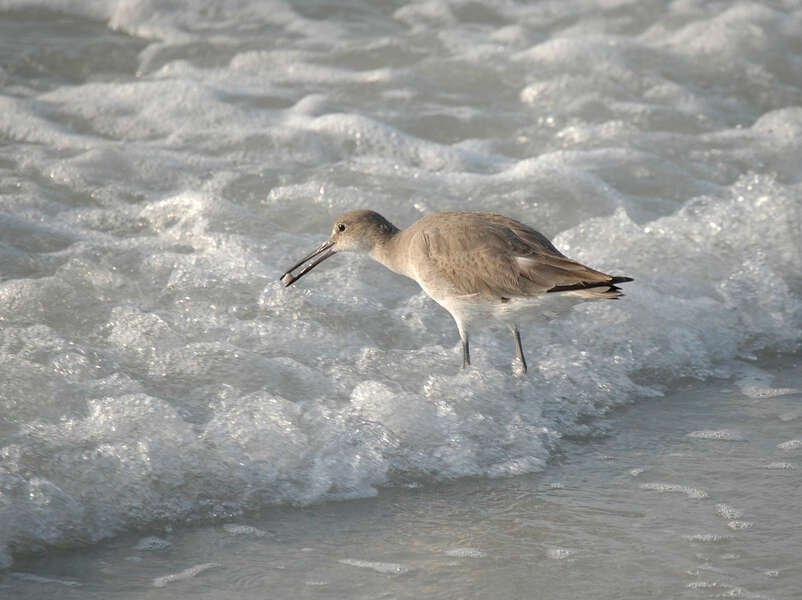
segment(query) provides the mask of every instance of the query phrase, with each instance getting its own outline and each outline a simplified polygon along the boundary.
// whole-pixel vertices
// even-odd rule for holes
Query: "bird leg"
[[[514,335],[517,354],[518,358],[522,364],[523,373],[527,373],[527,366],[523,351],[521,342],[520,333],[517,326],[513,326],[512,329]]]
[[[464,328],[462,323],[458,319],[457,321],[458,329],[462,344],[463,358],[462,369],[466,369],[471,364],[470,359],[469,344],[469,340],[468,335]]]

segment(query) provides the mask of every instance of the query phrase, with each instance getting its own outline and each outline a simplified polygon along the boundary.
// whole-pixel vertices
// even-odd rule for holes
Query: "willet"
[[[427,294],[450,313],[456,322],[462,343],[464,369],[470,364],[468,329],[477,322],[496,321],[505,325],[513,332],[517,356],[525,373],[527,369],[518,324],[537,315],[537,305],[549,294],[584,298],[613,299],[623,295],[616,284],[631,281],[630,277],[609,275],[585,266],[563,255],[544,235],[517,221],[500,215],[478,212],[445,212],[425,216],[406,229],[400,230],[375,211],[355,210],[344,213],[335,222],[329,239],[283,274],[280,281],[289,286],[336,252],[348,251],[365,253],[391,270],[415,280]],[[311,260],[296,276],[291,273]]]

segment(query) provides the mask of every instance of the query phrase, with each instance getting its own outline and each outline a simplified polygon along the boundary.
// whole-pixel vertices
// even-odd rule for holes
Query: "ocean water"
[[[461,0],[374,2],[0,0],[0,595],[12,598],[64,597],[349,598],[799,597],[802,420],[802,4],[796,0],[753,2],[584,0],[486,3]],[[620,301],[583,303],[559,318],[522,327],[530,373],[516,377],[509,332],[489,329],[473,337],[471,369],[464,371],[454,320],[410,282],[363,257],[337,255],[289,289],[277,280],[287,267],[324,240],[339,212],[371,207],[402,228],[431,212],[459,209],[499,212],[535,226],[569,256],[601,269],[635,277]]]

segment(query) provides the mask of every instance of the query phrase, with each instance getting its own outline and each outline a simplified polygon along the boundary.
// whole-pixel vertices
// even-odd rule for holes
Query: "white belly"
[[[460,295],[432,294],[424,287],[424,291],[451,314],[457,322],[472,328],[495,324],[508,326],[537,321],[547,321],[571,309],[575,305],[583,301],[582,297],[568,293],[553,293],[530,297],[512,298],[503,303],[500,299],[477,295]]]

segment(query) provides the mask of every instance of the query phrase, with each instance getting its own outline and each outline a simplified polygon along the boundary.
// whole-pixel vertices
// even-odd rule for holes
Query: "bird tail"
[[[584,297],[593,298],[605,298],[614,299],[623,295],[622,291],[616,284],[633,281],[633,278],[625,276],[612,276],[609,280],[600,282],[579,282],[574,284],[560,285],[555,286],[547,290],[548,293],[565,292]]]

